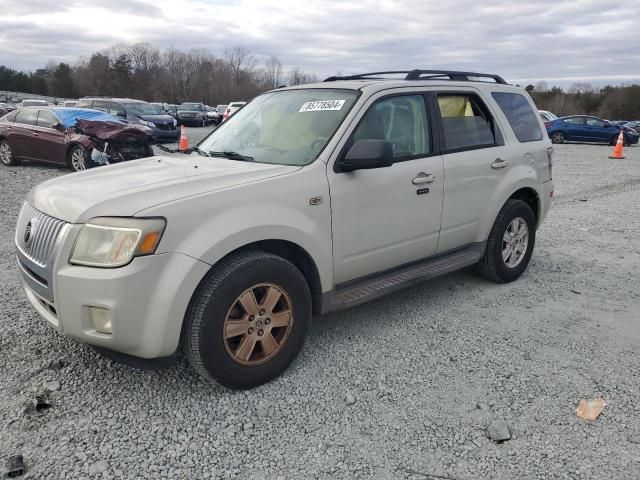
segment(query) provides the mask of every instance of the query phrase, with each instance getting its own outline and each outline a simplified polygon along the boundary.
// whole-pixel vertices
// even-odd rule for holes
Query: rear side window
[[[49,111],[45,110],[40,110],[38,115],[37,124],[38,126],[43,127],[50,128],[54,128],[55,125],[59,123],[59,121],[56,116]]]
[[[31,109],[27,108],[18,112],[15,122],[17,123],[29,125],[36,125],[38,110],[36,109]]]
[[[424,99],[422,95],[407,95],[383,99],[372,105],[363,117],[353,135],[353,141],[372,139],[389,141],[392,145],[394,158],[395,161],[425,156],[431,153],[428,122]]]
[[[111,103],[109,110],[109,114],[116,116],[126,116],[125,110],[123,106],[117,103]]]
[[[514,132],[519,142],[529,142],[542,140],[543,136],[539,121],[529,103],[523,95],[515,93],[497,92],[493,92],[492,95],[507,119]]]
[[[92,104],[92,100],[85,100],[83,99],[78,101],[77,106],[79,108],[91,108]]]
[[[95,100],[93,103],[93,109],[101,111],[107,113],[108,111],[109,102],[105,101],[101,101]]]
[[[490,147],[497,145],[501,142],[500,137],[496,138],[496,130],[492,116],[484,103],[475,94],[456,94],[438,94],[438,100],[445,138],[445,147],[447,152],[451,152]]]

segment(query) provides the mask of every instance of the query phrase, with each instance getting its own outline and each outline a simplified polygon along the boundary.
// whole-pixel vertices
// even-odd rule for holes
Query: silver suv
[[[473,265],[482,276],[497,282],[512,282],[524,272],[533,252],[536,230],[548,212],[553,194],[552,171],[553,149],[534,105],[524,89],[508,85],[500,76],[465,72],[413,70],[396,79],[397,71],[328,79],[321,83],[277,89],[258,96],[185,155],[152,157],[57,178],[35,187],[28,195],[16,226],[17,257],[27,296],[37,311],[58,331],[123,362],[160,363],[173,360],[181,344],[189,362],[204,376],[232,388],[248,388],[268,381],[284,371],[301,350],[312,316],[357,305],[422,280]]]

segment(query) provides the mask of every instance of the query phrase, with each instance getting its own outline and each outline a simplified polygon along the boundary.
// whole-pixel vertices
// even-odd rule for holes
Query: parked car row
[[[613,145],[617,142],[620,132],[622,131],[625,145],[637,144],[639,140],[640,136],[637,131],[626,125],[619,125],[595,116],[579,115],[558,118],[554,120],[545,122],[547,132],[553,143],[576,142],[590,142],[605,143]]]

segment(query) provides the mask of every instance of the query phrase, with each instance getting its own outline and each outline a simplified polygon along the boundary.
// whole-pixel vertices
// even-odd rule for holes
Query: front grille
[[[172,123],[170,124],[156,124],[156,127],[161,130],[170,131],[175,131],[176,129],[176,128]]]
[[[19,249],[27,258],[40,267],[46,267],[50,262],[58,236],[67,223],[63,221],[45,214],[25,203],[22,208],[16,227],[15,242]]]

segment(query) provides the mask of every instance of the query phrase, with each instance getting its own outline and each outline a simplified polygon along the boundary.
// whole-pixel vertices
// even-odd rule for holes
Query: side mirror
[[[362,140],[356,142],[349,150],[343,158],[339,160],[338,165],[339,171],[346,172],[351,172],[356,170],[389,167],[393,164],[393,153],[392,144],[385,140]]]
[[[51,127],[59,131],[64,131],[64,125],[61,123],[56,123]]]

